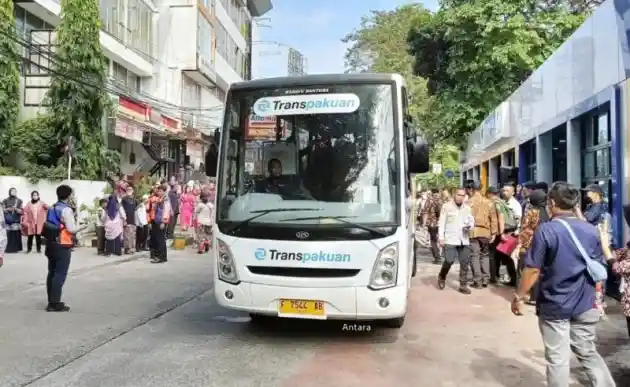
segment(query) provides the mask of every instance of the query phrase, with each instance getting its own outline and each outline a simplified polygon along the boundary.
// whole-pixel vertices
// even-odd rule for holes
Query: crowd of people
[[[152,263],[162,263],[167,261],[167,240],[174,238],[177,224],[183,233],[195,235],[198,253],[209,252],[212,226],[214,218],[214,187],[212,183],[202,186],[192,181],[184,185],[176,182],[167,183],[163,181],[157,183],[138,200],[132,183],[122,179],[114,182],[114,193],[100,201],[100,208],[97,214],[97,253],[106,256],[112,255],[132,254],[138,251],[149,250]]]
[[[549,386],[564,387],[569,386],[569,362],[572,351],[578,358],[594,386],[616,386],[604,361],[595,348],[596,325],[605,314],[604,292],[620,299],[630,335],[630,287],[626,286],[630,278],[630,246],[620,247],[612,232],[612,221],[601,186],[592,184],[581,190],[565,182],[555,182],[550,188],[546,183],[505,184],[499,189],[491,186],[483,192],[481,185],[469,180],[464,186],[450,191],[426,190],[419,193],[417,199],[418,231],[428,233],[431,252],[435,263],[442,265],[437,280],[439,289],[444,289],[447,275],[454,262],[460,263],[459,292],[471,295],[471,288],[482,289],[494,284],[514,287],[511,309],[516,316],[521,315],[522,304],[527,303],[535,306],[545,350],[547,365],[547,381]],[[630,227],[630,205],[623,208],[626,221]],[[502,265],[507,267],[507,277],[502,279],[499,274]]]
[[[214,219],[214,209],[213,205],[215,190],[213,182],[203,185],[195,181],[190,181],[185,184],[174,179],[157,182],[151,189],[137,196],[133,183],[121,177],[112,180],[113,194],[100,199],[95,221],[97,254],[105,256],[113,255],[132,254],[138,251],[150,251],[151,261],[157,263],[167,262],[167,242],[174,237],[177,226],[183,233],[194,235],[199,254],[210,250],[212,226]],[[41,199],[38,191],[31,192],[30,200],[26,202],[20,198],[16,189],[11,187],[6,198],[0,202],[0,210],[4,215],[0,220],[0,266],[2,266],[5,254],[24,252],[24,238],[26,241],[26,253],[41,253],[43,244],[42,235],[50,206]],[[79,213],[74,194],[67,199],[77,225]]]

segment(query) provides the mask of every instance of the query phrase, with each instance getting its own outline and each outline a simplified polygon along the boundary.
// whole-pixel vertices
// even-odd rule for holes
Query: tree
[[[452,140],[463,145],[468,133],[475,129],[490,112],[505,99],[538,67],[553,53],[584,20],[584,14],[576,12],[559,0],[555,5],[551,2],[545,5],[538,0],[479,0],[463,1],[452,0],[443,2],[442,8],[431,18],[430,23],[419,23],[413,27],[409,35],[410,53],[415,56],[415,74],[428,79],[428,93],[435,98],[431,110],[434,119],[439,120],[435,134],[437,138]]]
[[[50,103],[49,112],[52,116],[53,130],[58,140],[57,145],[63,142],[69,135],[76,139],[76,171],[83,179],[97,179],[103,176],[103,164],[104,134],[102,130],[102,121],[111,100],[105,91],[106,77],[106,63],[100,42],[100,12],[98,2],[82,0],[61,0],[62,17],[56,35],[55,69],[59,71],[52,75],[50,88],[47,97]]]
[[[460,184],[459,177],[459,150],[457,146],[453,145],[444,145],[432,148],[430,156],[430,160],[431,164],[442,164],[442,174],[435,174],[431,172],[416,175],[415,178],[416,183],[420,183],[423,188],[452,188],[456,187]],[[447,178],[444,174],[446,170],[450,170],[454,172],[453,177]]]
[[[345,64],[348,72],[373,72],[400,73],[405,79],[410,99],[410,114],[427,137],[431,139],[432,129],[432,122],[425,119],[431,102],[427,94],[426,80],[414,74],[414,57],[409,54],[407,40],[410,28],[415,25],[420,25],[431,22],[431,13],[420,4],[409,4],[397,8],[391,11],[373,11],[368,15],[361,18],[360,26],[345,37],[342,41],[350,45],[345,54]]]
[[[20,85],[18,61],[15,59],[20,57],[16,42],[10,38],[10,34],[14,29],[15,24],[14,9],[14,4],[12,0],[0,0],[0,31],[8,32],[0,34],[0,142],[0,163],[5,164],[10,151],[10,139],[16,125],[20,106]]]

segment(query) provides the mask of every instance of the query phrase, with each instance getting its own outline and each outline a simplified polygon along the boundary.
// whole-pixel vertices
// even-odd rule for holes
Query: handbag
[[[516,237],[512,235],[506,235],[502,241],[497,245],[496,250],[504,254],[504,255],[511,256],[514,251],[518,245],[520,240]]]
[[[582,258],[586,264],[587,272],[591,279],[596,283],[606,281],[608,277],[608,273],[607,268],[605,265],[589,256],[587,253],[571,227],[567,222],[561,219],[555,219],[563,225],[568,232],[571,238],[578,249]]]

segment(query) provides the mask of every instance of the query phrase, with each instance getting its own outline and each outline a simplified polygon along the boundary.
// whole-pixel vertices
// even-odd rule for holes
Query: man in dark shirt
[[[565,182],[555,182],[549,191],[548,198],[552,220],[539,225],[534,235],[524,263],[523,278],[512,302],[512,312],[517,315],[521,315],[520,308],[522,302],[535,282],[540,278],[540,283],[536,306],[540,329],[545,349],[547,383],[548,387],[568,387],[570,378],[570,362],[571,352],[575,353],[594,387],[614,387],[615,383],[603,359],[598,353],[595,345],[596,325],[602,315],[595,305],[595,284],[588,274],[585,261],[567,230],[561,222],[553,219],[561,219],[568,223],[590,257],[603,263],[605,260],[597,229],[590,224],[575,217],[574,210],[580,200],[580,191],[575,187]]]

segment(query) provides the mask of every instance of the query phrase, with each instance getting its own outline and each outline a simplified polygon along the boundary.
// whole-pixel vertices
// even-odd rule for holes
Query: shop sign
[[[149,122],[152,124],[157,125],[161,125],[162,123],[162,116],[159,111],[153,108],[149,108]]]
[[[119,137],[132,141],[142,143],[143,139],[143,131],[138,125],[128,121],[120,119],[116,119],[116,124],[114,130],[114,134]]]
[[[276,134],[277,116],[260,116],[253,114],[247,119],[246,128],[246,138],[250,140],[275,140]]]
[[[181,129],[181,121],[164,115],[162,115],[162,119],[161,122],[162,126],[164,126],[167,131],[172,132],[179,132]]]
[[[145,122],[147,119],[149,108],[139,103],[127,98],[123,97],[119,97],[118,104],[118,112],[123,114],[136,120],[140,122]]]

